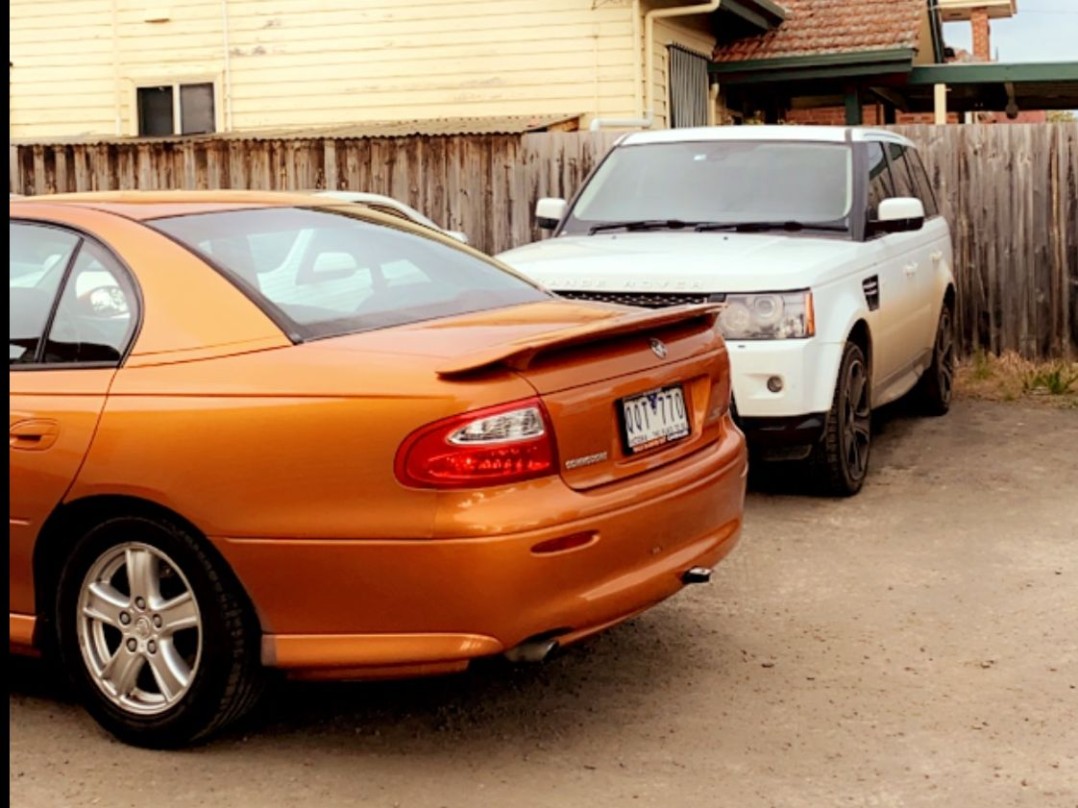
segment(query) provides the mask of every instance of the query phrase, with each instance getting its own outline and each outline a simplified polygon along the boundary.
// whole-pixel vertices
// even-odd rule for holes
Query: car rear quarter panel
[[[535,393],[527,383],[507,371],[456,383],[440,382],[429,370],[429,362],[398,357],[342,355],[303,345],[194,362],[122,369],[117,373],[92,448],[70,496],[74,498],[109,493],[144,497],[177,511],[209,536],[304,538],[429,538],[438,494],[405,488],[393,476],[393,459],[402,441],[412,430],[435,420],[487,405],[527,398]]]

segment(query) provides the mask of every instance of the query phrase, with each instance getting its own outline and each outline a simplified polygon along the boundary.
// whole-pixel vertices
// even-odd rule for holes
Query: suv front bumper
[[[814,426],[801,421],[820,420],[820,435],[823,429],[820,414],[830,411],[843,348],[842,344],[822,342],[815,338],[802,340],[727,341],[732,377],[733,395],[741,422],[751,429],[759,419],[776,419],[781,428],[756,430],[772,434],[775,439],[784,432],[811,432]]]
[[[791,417],[755,418],[737,418],[737,423],[742,430],[751,449],[764,451],[765,456],[774,456],[777,460],[783,456],[782,451],[776,453],[768,450],[795,449],[799,447],[810,447],[822,440],[826,425],[827,413],[814,413],[806,415]],[[797,459],[799,455],[790,455],[791,459]]]

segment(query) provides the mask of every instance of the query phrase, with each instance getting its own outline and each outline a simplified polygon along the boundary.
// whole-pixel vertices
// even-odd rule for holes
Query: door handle
[[[9,442],[11,448],[23,450],[40,451],[47,449],[55,443],[59,433],[59,423],[48,419],[32,419],[18,422],[9,427]]]
[[[915,275],[918,270],[918,264],[913,263],[909,264],[904,267],[904,272],[907,277],[911,277]]]
[[[943,253],[940,251],[936,251],[931,254],[931,260],[935,263],[939,263],[943,257]]]

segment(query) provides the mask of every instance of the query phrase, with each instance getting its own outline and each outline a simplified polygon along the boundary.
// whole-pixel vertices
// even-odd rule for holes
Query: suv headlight
[[[727,340],[795,339],[812,337],[815,332],[813,303],[811,291],[806,290],[797,292],[777,293],[727,294],[718,321],[719,328]]]

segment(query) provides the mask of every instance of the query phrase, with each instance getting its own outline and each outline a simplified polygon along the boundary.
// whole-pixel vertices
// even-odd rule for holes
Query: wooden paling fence
[[[980,349],[995,353],[1012,350],[1032,358],[1078,356],[1078,123],[1052,124],[934,126],[926,125],[892,127],[919,144],[943,213],[951,225],[955,250],[955,272],[958,289],[958,320],[965,350]]]
[[[201,188],[305,190],[328,187],[384,193],[412,205],[446,227],[466,231],[477,248],[494,253],[541,238],[533,219],[534,202],[541,196],[571,196],[617,138],[614,132],[554,132],[525,134],[417,136],[402,138],[317,137],[278,139],[233,136],[170,141],[114,141],[18,145],[11,148],[10,191],[29,194],[91,190]],[[1078,356],[1078,123],[1042,125],[892,126],[918,143],[954,236],[959,325],[963,350],[1018,351],[1029,358]]]
[[[475,247],[493,254],[541,237],[533,221],[534,202],[541,196],[571,194],[618,136],[614,133],[572,133],[418,136],[398,138],[304,138],[274,139],[227,137],[153,141],[139,140],[20,145],[11,147],[10,192],[28,195],[80,191],[140,189],[214,189],[305,190],[335,188],[386,194],[417,208],[448,229],[465,231]]]

